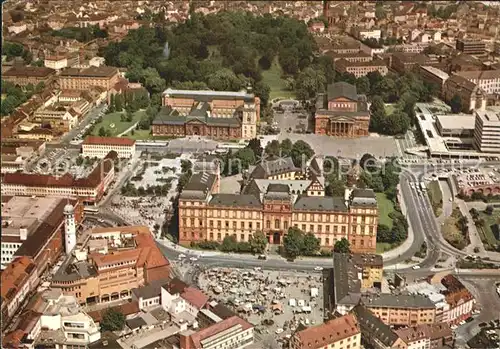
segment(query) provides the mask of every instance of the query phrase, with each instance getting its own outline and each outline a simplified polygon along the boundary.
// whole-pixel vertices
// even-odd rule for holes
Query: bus
[[[85,213],[91,214],[95,214],[99,213],[99,209],[94,207],[85,207],[84,210]]]

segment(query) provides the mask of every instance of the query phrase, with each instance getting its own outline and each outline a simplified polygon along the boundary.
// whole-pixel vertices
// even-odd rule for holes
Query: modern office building
[[[484,54],[486,50],[486,43],[482,41],[478,40],[457,39],[456,44],[456,48],[457,50],[467,54]]]
[[[478,151],[488,153],[500,153],[500,109],[489,109],[487,110],[475,110],[474,145]]]

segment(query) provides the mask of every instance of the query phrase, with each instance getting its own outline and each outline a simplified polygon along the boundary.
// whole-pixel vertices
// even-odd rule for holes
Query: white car
[[[181,253],[178,257],[178,259],[182,259],[186,257],[186,255],[182,254]]]
[[[317,266],[313,269],[316,271],[322,271],[323,269],[324,268],[320,266]]]
[[[420,267],[419,265],[416,265],[412,267],[413,270],[417,270],[421,268]]]
[[[191,256],[190,261],[194,262],[198,260],[198,258],[196,257],[192,257]]]

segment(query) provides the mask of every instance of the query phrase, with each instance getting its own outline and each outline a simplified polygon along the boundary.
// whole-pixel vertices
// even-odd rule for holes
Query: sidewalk
[[[391,250],[387,251],[382,254],[383,260],[385,261],[397,258],[404,253],[410,249],[413,244],[414,240],[414,233],[409,220],[408,221],[408,236],[406,240],[399,246]],[[400,205],[402,213],[406,218],[406,207],[399,190],[398,201]]]

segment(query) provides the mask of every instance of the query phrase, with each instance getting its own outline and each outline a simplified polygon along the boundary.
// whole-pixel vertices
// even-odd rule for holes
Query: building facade
[[[35,291],[40,281],[36,264],[33,260],[27,257],[18,257],[10,263],[6,269],[1,272],[1,301],[2,329],[4,329],[6,325],[26,299]]]
[[[349,240],[352,252],[375,252],[378,215],[377,201],[372,190],[354,190],[346,203],[343,198],[320,196],[312,196],[292,194],[289,185],[281,183],[269,184],[263,193],[242,194],[220,194],[216,191],[218,179],[214,174],[200,173],[192,176],[191,180],[184,188],[179,199],[179,238],[182,243],[202,241],[221,241],[227,236],[234,236],[238,242],[248,241],[254,232],[261,231],[266,235],[270,244],[281,244],[289,228],[296,227],[305,232],[312,232],[320,241],[321,247],[332,248],[336,241],[345,238]]]
[[[500,111],[486,110],[476,110],[475,113],[474,142],[474,146],[478,151],[490,153],[500,153]]]
[[[361,332],[357,320],[354,315],[349,314],[328,321],[320,325],[310,327],[294,333],[290,340],[290,349],[327,349],[331,348],[340,349],[361,349]]]
[[[340,59],[335,62],[335,70],[340,73],[348,73],[352,74],[357,78],[362,76],[366,76],[368,73],[378,71],[383,77],[389,72],[386,63],[382,60],[376,60],[357,62],[350,62],[344,59]]]
[[[119,158],[125,158],[127,159],[132,158],[135,153],[136,145],[136,141],[127,138],[117,137],[107,137],[87,136],[82,144],[82,156],[91,158],[96,157],[101,159],[105,157],[112,151],[116,152]]]
[[[80,304],[91,304],[107,302],[122,299],[130,299],[132,295],[131,290],[147,283],[168,278],[170,274],[170,264],[158,248],[148,228],[143,226],[129,226],[125,227],[99,228],[84,233],[79,239],[82,246],[75,249],[74,256],[69,255],[62,266],[54,276],[51,286],[60,290],[66,295],[74,296]]]
[[[51,175],[47,175],[24,173],[8,173],[4,176],[1,189],[2,195],[7,195],[12,196],[16,195],[23,196],[51,196],[69,198],[79,198],[82,202],[93,205],[99,201],[102,197],[114,178],[114,162],[117,157],[117,153],[112,151],[97,165],[87,177],[83,178],[74,178],[71,174],[67,173],[60,177],[56,177]]]
[[[365,295],[361,297],[361,301],[364,306],[382,320],[386,324],[392,326],[414,326],[422,324],[430,324],[435,323],[436,309],[434,304],[427,297],[419,295],[405,295],[401,294],[396,296],[384,293],[376,295]]]
[[[105,66],[97,67],[91,66],[91,67],[82,69],[70,68],[62,71],[58,77],[59,85],[60,89],[65,90],[90,90],[92,87],[97,86],[101,87],[108,91],[118,82],[120,76],[117,68]]]
[[[10,69],[2,73],[2,79],[6,81],[12,82],[13,84],[21,86],[25,86],[31,84],[35,86],[40,83],[44,83],[46,86],[50,85],[53,81],[55,77],[55,70],[49,68],[43,67],[14,66]]]
[[[484,54],[486,50],[486,43],[478,40],[473,40],[457,39],[456,44],[456,48],[457,50],[467,54]]]
[[[176,136],[181,137],[191,135],[197,135],[217,139],[252,139],[256,137],[256,126],[260,116],[260,99],[249,92],[197,91],[167,89],[163,94],[162,102],[164,107],[157,116],[152,125],[152,132],[154,136]]]
[[[369,134],[370,113],[367,108],[366,96],[357,94],[356,87],[344,82],[339,82],[328,86],[328,94],[319,96],[316,104],[315,123],[315,134],[325,134],[330,136],[351,138],[365,136]]]
[[[467,71],[459,72],[456,74],[474,83],[488,95],[500,94],[500,70],[481,70],[479,71]]]
[[[479,88],[476,84],[458,75],[452,75],[445,81],[443,88],[443,98],[449,104],[455,95],[459,96],[462,104],[462,109],[467,112],[478,109],[480,110],[484,110],[486,106],[486,95],[483,90]]]
[[[436,86],[438,91],[440,95],[442,94],[444,85],[446,81],[449,77],[449,74],[435,67],[429,66],[419,66],[419,74],[422,79],[427,82]]]

